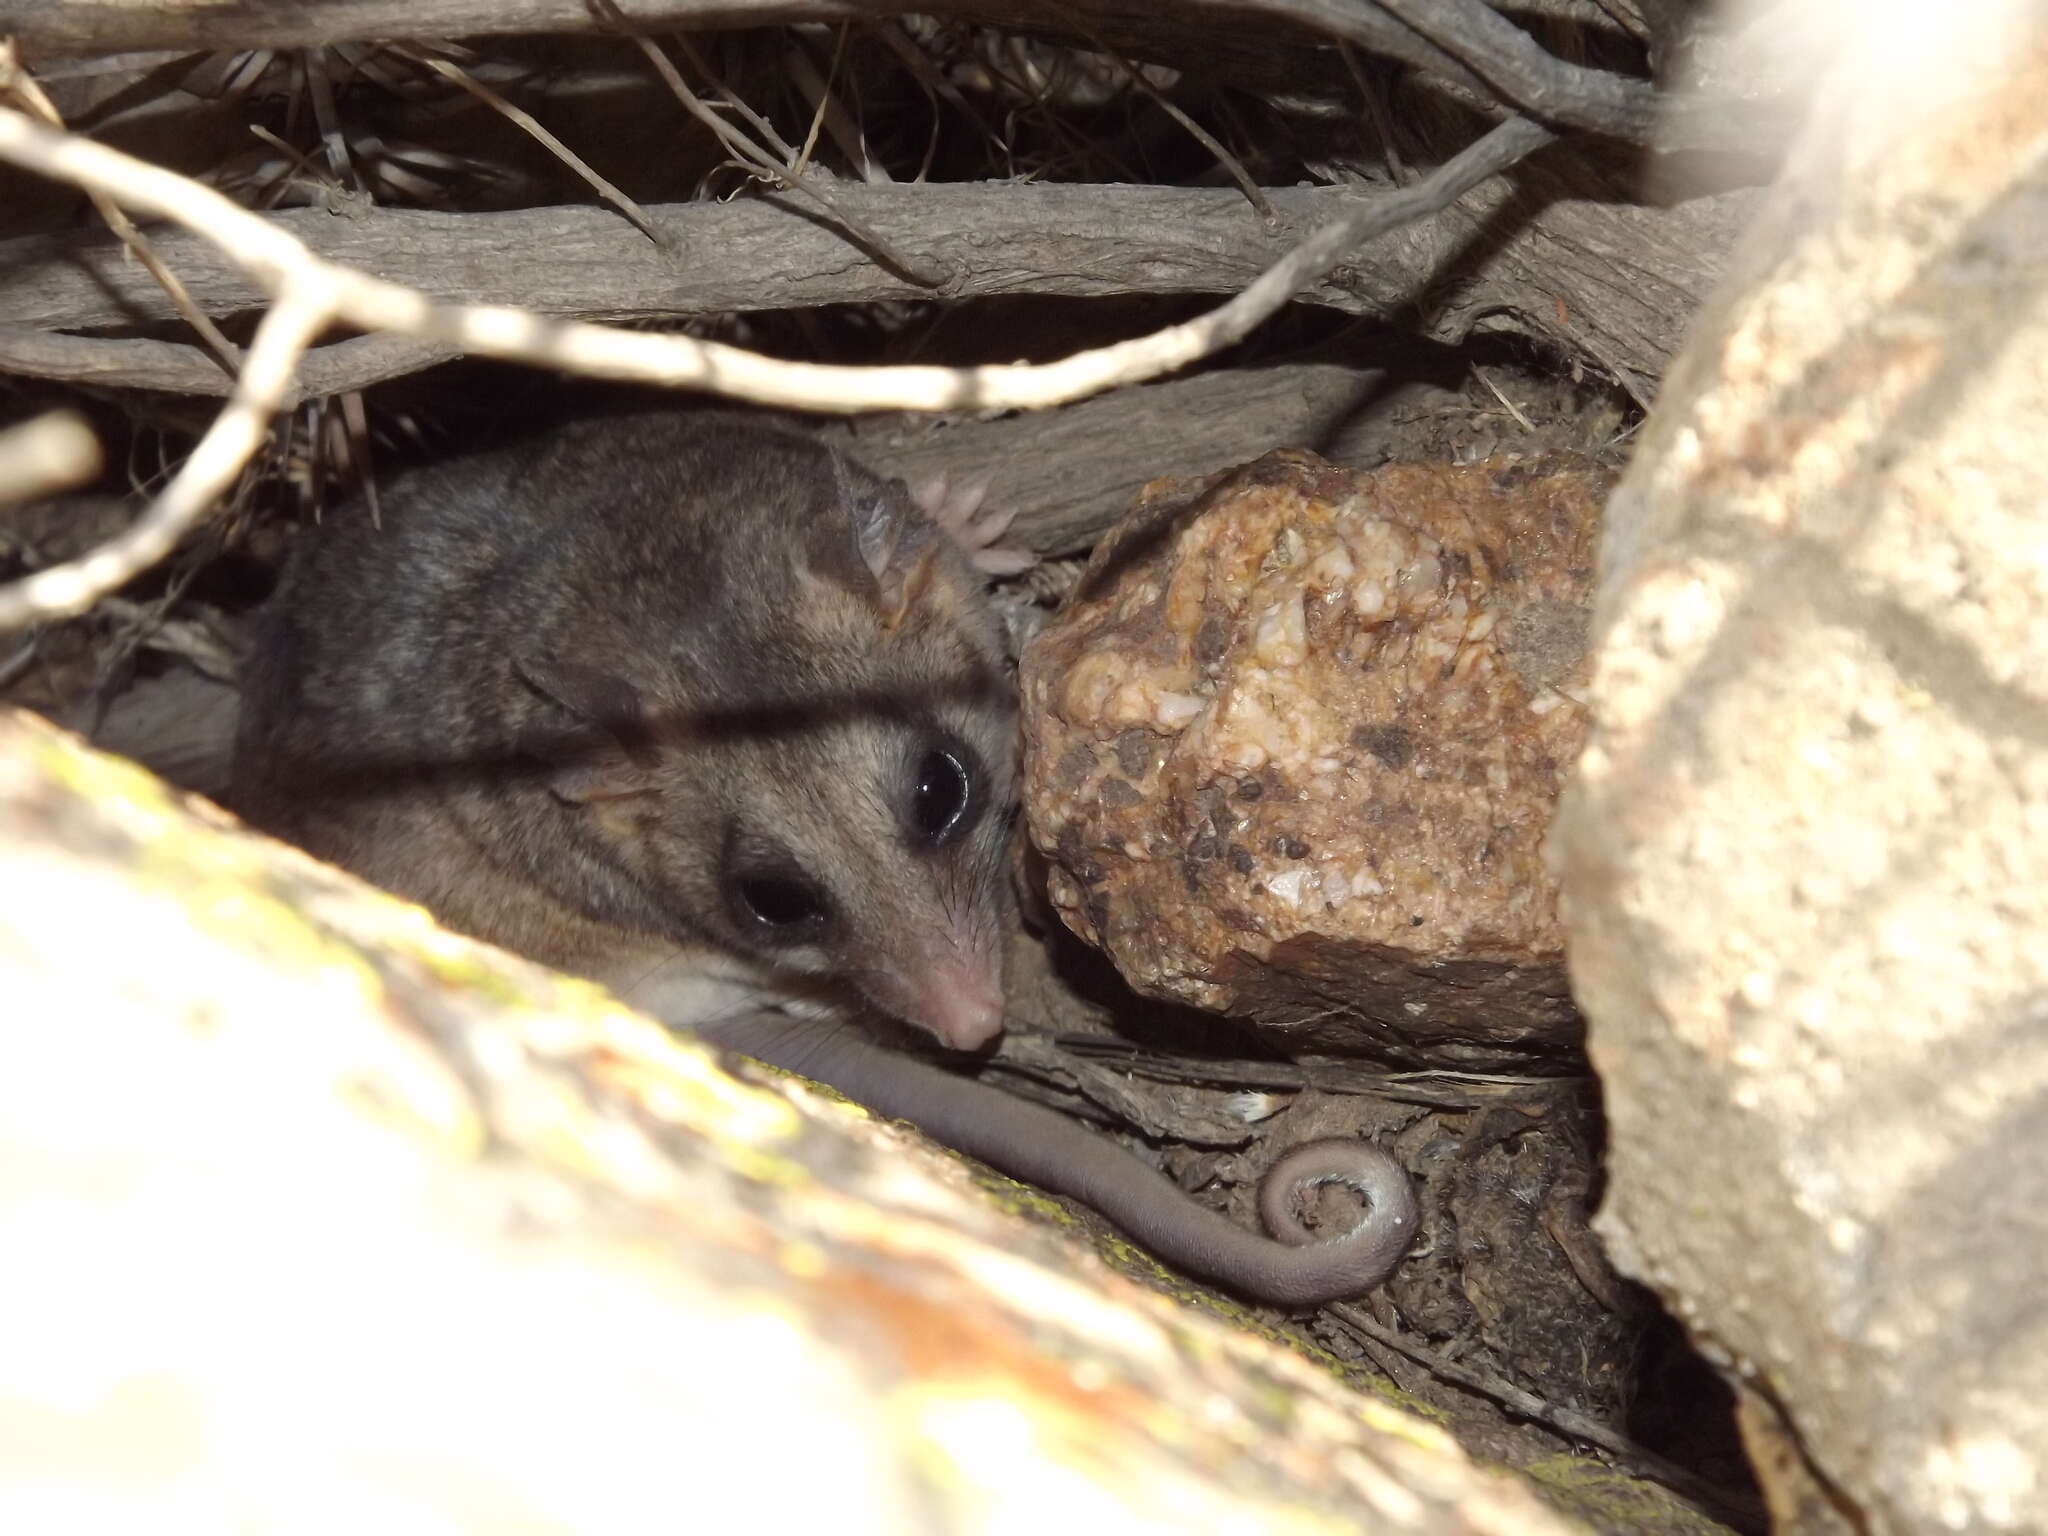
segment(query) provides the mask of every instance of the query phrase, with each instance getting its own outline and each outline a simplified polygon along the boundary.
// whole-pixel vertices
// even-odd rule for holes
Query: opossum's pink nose
[[[878,1000],[892,1012],[929,1032],[947,1047],[962,1051],[983,1049],[1001,1033],[1005,1022],[1000,957],[990,946],[941,938],[908,957],[899,973],[881,978]]]
[[[945,1045],[957,1050],[980,1050],[1000,1035],[1004,1026],[1004,998],[994,978],[985,974],[976,982],[964,977],[952,979],[941,976],[933,978],[934,985],[916,1019]]]

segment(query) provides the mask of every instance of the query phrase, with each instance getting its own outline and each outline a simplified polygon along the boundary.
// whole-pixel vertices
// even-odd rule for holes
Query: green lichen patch
[[[1665,1487],[1615,1469],[1589,1457],[1561,1455],[1531,1463],[1521,1471],[1549,1504],[1599,1530],[1626,1530],[1650,1536],[1728,1536],[1728,1529]]]

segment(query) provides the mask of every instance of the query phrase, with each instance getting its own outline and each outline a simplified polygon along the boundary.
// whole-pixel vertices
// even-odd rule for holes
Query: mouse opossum
[[[528,443],[411,473],[382,495],[382,528],[345,516],[307,534],[263,620],[247,668],[230,798],[245,817],[432,909],[446,924],[603,983],[656,1017],[817,1079],[1007,1171],[1092,1203],[1171,1261],[1268,1299],[1307,1303],[1370,1289],[1413,1238],[1414,1198],[1393,1159],[1364,1144],[1324,1144],[1303,1178],[1357,1184],[1372,1207],[1356,1233],[1324,1243],[1286,1220],[1290,1194],[1263,1201],[1285,1244],[1235,1227],[1111,1144],[1049,1111],[873,1042],[849,1016],[861,1001],[959,1051],[985,1047],[1002,1029],[1001,949],[1016,732],[1003,633],[965,556],[905,491],[802,434],[731,415],[680,413],[580,422]]]

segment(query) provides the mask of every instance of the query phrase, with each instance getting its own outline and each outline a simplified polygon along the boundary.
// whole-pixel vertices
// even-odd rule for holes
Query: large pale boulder
[[[1560,1536],[1567,1527],[1521,1479],[1473,1466],[1442,1431],[1350,1389],[1299,1354],[1116,1275],[1045,1202],[793,1081],[746,1082],[593,989],[435,928],[423,914],[265,839],[15,711],[0,708],[0,1205],[8,1305],[0,1311],[0,1530],[784,1531],[990,1533],[1027,1530],[1341,1533],[1367,1526],[1434,1536]],[[1648,1489],[1603,1493],[1654,1510]]]
[[[1611,1121],[1610,1189],[1601,1227],[1618,1261],[1659,1288],[1751,1389],[1747,1407],[1779,1518],[1790,1528],[1840,1518],[1869,1531],[2041,1529],[2048,1519],[2048,753],[2048,43],[2040,6],[1897,7],[1826,34],[1839,56],[1785,175],[1666,387],[1636,463],[1611,504],[1596,628],[1595,731],[1555,828],[1574,972]]]

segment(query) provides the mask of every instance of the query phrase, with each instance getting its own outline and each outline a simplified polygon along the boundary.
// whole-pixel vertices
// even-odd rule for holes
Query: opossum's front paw
[[[913,487],[913,495],[922,509],[968,556],[977,569],[992,577],[1014,576],[1036,565],[1038,557],[1026,547],[999,543],[1015,516],[1014,509],[985,509],[990,483],[986,477],[958,481],[943,471]]]

